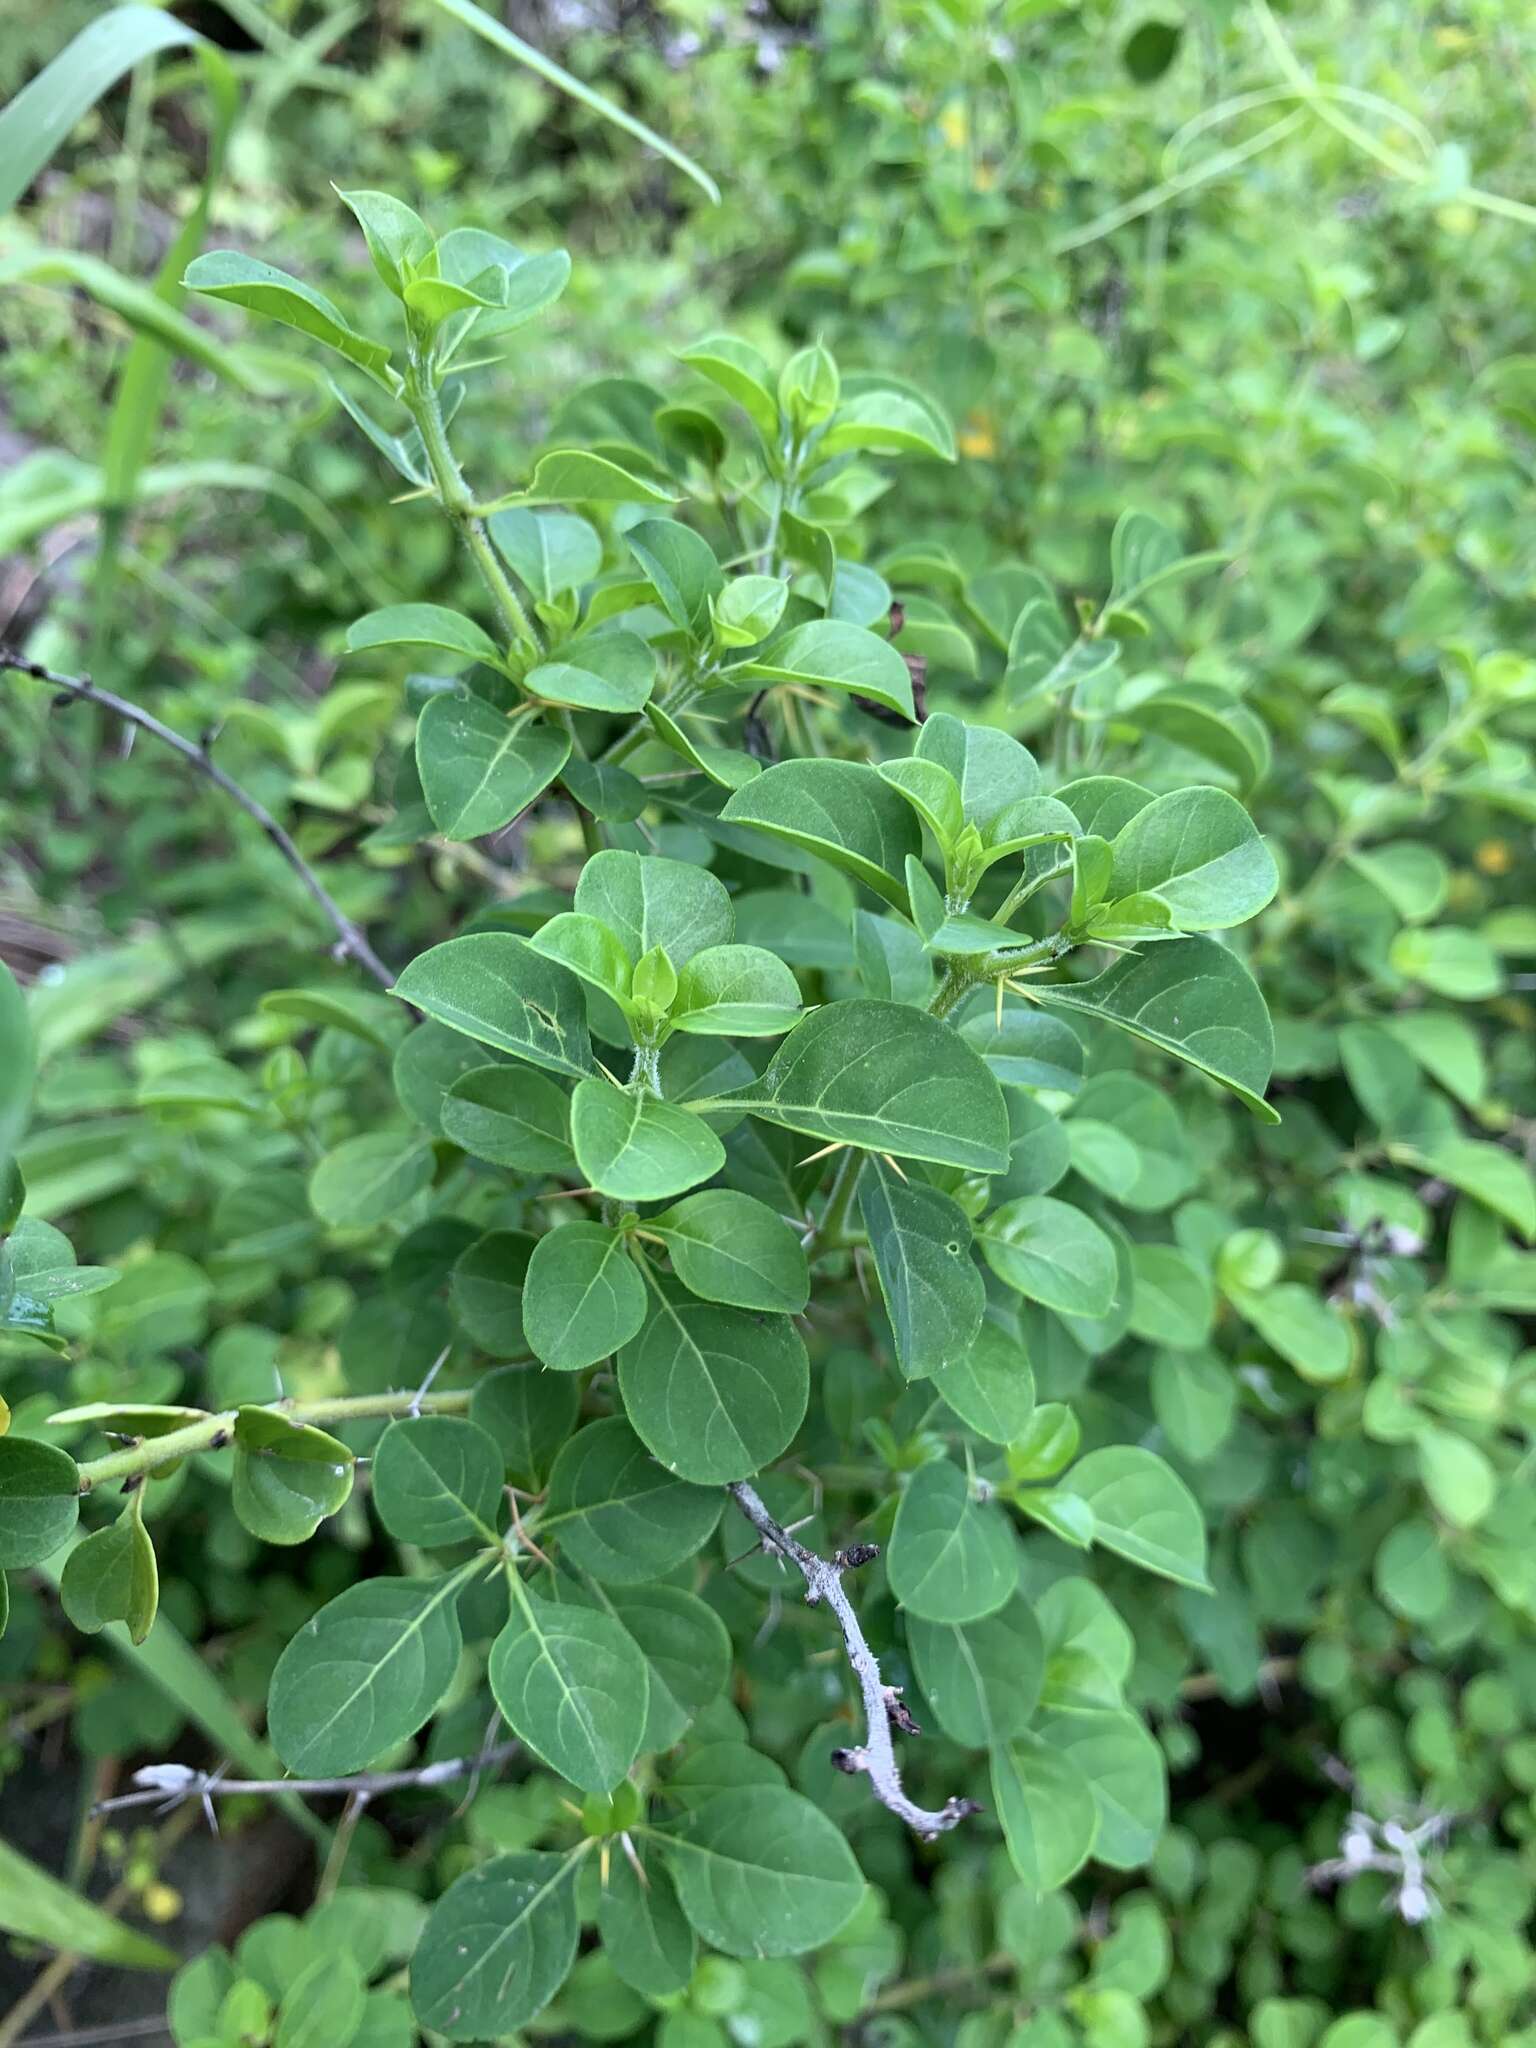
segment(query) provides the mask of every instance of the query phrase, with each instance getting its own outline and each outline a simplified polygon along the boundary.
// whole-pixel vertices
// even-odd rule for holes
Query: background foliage
[[[565,1125],[559,1066],[509,1068],[376,993],[260,826],[144,730],[6,675],[3,883],[0,1134],[26,1192],[0,1254],[0,1537],[11,1572],[0,1919],[17,1941],[15,2040],[54,1951],[147,1969],[193,1956],[170,1995],[176,2040],[395,2043],[462,2029],[439,1979],[467,1924],[526,1930],[518,1996],[462,2024],[699,2048],[871,2040],[1432,2048],[1536,2039],[1532,1968],[1532,1187],[1530,487],[1533,373],[1521,283],[1532,221],[1524,98],[1532,31],[1517,10],[836,4],[794,9],[516,10],[515,30],[708,168],[722,200],[435,7],[182,9],[194,29],[92,105],[0,228],[7,457],[0,493],[0,638],[148,709],[268,808],[423,1011],[445,1013],[439,946],[499,946],[579,1044],[592,933],[550,920],[623,911],[589,858],[664,857],[721,944],[767,946],[758,1005],[923,1004],[954,989],[966,850],[933,777],[959,720],[1024,741],[1076,834],[1115,839],[1127,782],[1174,806],[1199,787],[1220,900],[1121,847],[1116,887],[1084,855],[1022,908],[1025,938],[1084,931],[1094,900],[1141,899],[1098,937],[1257,981],[1274,1024],[1273,1124],[1168,1054],[1064,1006],[1092,954],[956,1006],[944,1148],[796,1167],[842,1131],[751,1119],[723,1132],[733,1192],[548,1198],[616,1170]],[[558,788],[535,753],[532,809],[498,746],[531,657],[425,492],[346,413],[406,423],[343,357],[178,290],[199,246],[297,273],[404,366],[402,313],[332,185],[572,260],[565,291],[474,375],[448,432],[475,492],[518,493],[550,448],[593,450],[631,483],[564,473],[492,527],[492,558],[547,647],[606,615],[608,652],[520,731],[597,756],[630,729],[635,689],[686,689],[729,660],[778,668],[615,763],[647,781]],[[829,1760],[866,1734],[835,1630],[720,1490],[757,1472],[768,1510],[818,1553],[878,1542],[845,1589],[924,1734],[895,1734],[912,1798],[985,1807],[925,1841]],[[534,1702],[495,1579],[443,1602],[508,1476],[579,1598],[532,1558],[517,1610],[613,1665],[578,1682],[615,1705],[579,1756]],[[221,1855],[192,1864],[201,1805],[84,1818],[146,1762],[263,1780],[476,1757],[495,1706],[527,1748],[369,1801],[219,1798]],[[315,1729],[307,1623],[334,1600],[387,1647],[439,1628],[417,1695],[344,1742]],[[673,1281],[705,1352],[773,1361],[768,1401],[673,1411],[647,1396]],[[626,1860],[642,1810],[761,1848],[786,1814],[806,1867],[716,1897],[698,1849]],[[601,1524],[632,1448],[621,1413],[675,1470],[670,1547]],[[736,1034],[670,1037],[664,1095],[732,1096],[772,1053]],[[778,371],[788,418],[851,405],[864,437],[779,504]],[[576,1269],[595,1335],[508,1298],[524,1231]],[[676,1010],[667,946],[600,958],[599,1050],[627,1043],[611,993]],[[689,1234],[679,1208],[729,1198],[807,1223],[810,1309],[797,1235],[751,1211],[756,1283],[687,1265],[749,1231],[746,1210]],[[805,823],[842,762],[885,824],[863,868]],[[769,364],[766,448],[696,350],[726,332]],[[0,51],[7,97],[103,9],[40,9]],[[760,653],[832,612],[882,644],[779,661]],[[918,732],[859,706],[910,685],[889,600],[935,716]],[[172,1427],[203,1431],[194,1455],[120,1499]],[[999,865],[974,910],[1058,861],[1057,842]],[[162,2003],[154,1974],[106,1979],[107,2015]],[[956,1156],[1007,1101],[1006,1164]],[[297,1458],[262,1413],[284,1396],[314,1420]],[[728,568],[715,578],[658,519],[682,519]],[[1203,1062],[1265,1094],[1228,1035]],[[198,1415],[241,1407],[244,1436],[218,1449]],[[80,1806],[28,1809],[44,1763]],[[633,1208],[649,1284],[612,1236]],[[421,1414],[385,1423],[446,1352]],[[100,1474],[77,1524],[69,1458]],[[844,780],[824,830],[857,838]]]

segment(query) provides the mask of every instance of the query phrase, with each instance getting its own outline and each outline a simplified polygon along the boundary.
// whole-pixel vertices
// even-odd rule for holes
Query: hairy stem
[[[926,1840],[949,1830],[980,1809],[975,1801],[953,1796],[941,1810],[919,1808],[905,1793],[891,1735],[891,1713],[894,1697],[882,1681],[879,1664],[869,1647],[856,1614],[842,1586],[843,1573],[854,1560],[824,1559],[807,1549],[776,1522],[751,1484],[739,1481],[727,1487],[741,1511],[760,1537],[765,1551],[794,1563],[805,1581],[807,1605],[828,1605],[839,1623],[848,1660],[860,1687],[866,1723],[865,1741],[857,1748],[839,1753],[840,1768],[868,1775],[875,1798]],[[870,1550],[861,1562],[875,1554]]]
[[[840,1157],[829,1191],[823,1215],[806,1244],[807,1256],[813,1258],[820,1252],[837,1248],[842,1238],[847,1218],[866,1156],[862,1150],[849,1146]]]
[[[253,819],[290,867],[338,934],[337,954],[354,958],[384,989],[392,989],[396,977],[375,954],[363,932],[340,909],[289,835],[265,807],[218,766],[204,744],[190,740],[135,704],[93,684],[89,678],[64,675],[0,647],[0,671],[12,671],[34,678],[81,700],[99,704],[176,752]]]
[[[459,534],[486,587],[504,635],[537,651],[539,638],[499,558],[449,441],[439,397],[429,372],[414,366],[406,384],[405,400],[418,427],[443,511]]]

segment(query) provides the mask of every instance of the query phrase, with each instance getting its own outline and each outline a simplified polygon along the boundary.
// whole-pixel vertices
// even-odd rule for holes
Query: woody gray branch
[[[479,1753],[396,1770],[367,1772],[331,1778],[307,1779],[240,1780],[178,1764],[148,1765],[134,1772],[134,1782],[146,1788],[99,1802],[92,1809],[93,1816],[153,1804],[171,1808],[187,1800],[287,1794],[314,1796],[372,1797],[397,1789],[431,1788],[494,1769],[520,1751],[520,1743],[509,1740]]]
[[[839,1768],[868,1775],[875,1798],[926,1840],[951,1829],[981,1808],[970,1798],[951,1797],[939,1811],[920,1808],[905,1793],[891,1735],[891,1721],[917,1732],[894,1688],[888,1688],[841,1582],[844,1571],[879,1555],[874,1545],[857,1545],[827,1561],[811,1551],[777,1523],[754,1488],[744,1481],[727,1487],[741,1511],[760,1536],[764,1551],[792,1562],[805,1580],[807,1605],[828,1605],[837,1619],[849,1662],[860,1687],[867,1733],[863,1745],[835,1753]]]
[[[338,953],[354,958],[385,990],[393,988],[395,977],[374,952],[362,930],[349,919],[327,891],[291,837],[264,806],[216,764],[205,745],[187,738],[132,702],[94,684],[89,678],[64,675],[0,646],[0,671],[13,671],[45,683],[77,699],[98,704],[178,753],[252,818],[298,878],[338,934]]]

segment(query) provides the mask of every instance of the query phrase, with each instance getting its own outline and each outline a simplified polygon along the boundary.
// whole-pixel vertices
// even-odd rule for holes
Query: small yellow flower
[[[968,458],[987,460],[995,456],[997,447],[994,421],[989,414],[975,411],[967,418],[957,438],[960,452]]]
[[[183,1900],[181,1892],[160,1880],[148,1885],[143,1892],[141,1904],[146,1917],[158,1924],[165,1924],[177,1918],[183,1910]]]
[[[965,146],[968,136],[968,123],[964,108],[957,104],[950,104],[941,114],[939,122],[940,131],[947,145],[957,150]]]
[[[1514,862],[1513,852],[1508,842],[1501,839],[1490,839],[1481,843],[1477,848],[1474,856],[1477,867],[1483,874],[1491,876],[1503,876],[1509,872]]]
[[[994,166],[987,164],[979,164],[976,168],[973,180],[974,189],[981,192],[989,192],[995,189],[997,184],[997,172]]]

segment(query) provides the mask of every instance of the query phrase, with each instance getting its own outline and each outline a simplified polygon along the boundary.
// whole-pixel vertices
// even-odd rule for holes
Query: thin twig
[[[363,932],[344,914],[297,847],[293,839],[264,806],[216,764],[206,746],[183,736],[137,705],[95,685],[88,677],[68,677],[0,646],[0,672],[11,670],[45,683],[76,698],[99,704],[176,752],[253,819],[299,879],[338,935],[337,955],[353,957],[385,990],[394,987],[395,976],[376,955]]]
[[[151,1765],[134,1772],[135,1781],[147,1788],[101,1802],[91,1810],[98,1814],[151,1804],[177,1806],[187,1800],[289,1794],[370,1799],[395,1789],[436,1787],[493,1768],[513,1757],[521,1746],[514,1740],[477,1753],[400,1770],[368,1772],[333,1778],[303,1779],[241,1780],[177,1765]]]
[[[953,1828],[981,1807],[969,1798],[951,1797],[940,1811],[922,1810],[904,1792],[890,1730],[898,1704],[895,1694],[882,1680],[880,1668],[842,1585],[843,1572],[876,1556],[875,1546],[859,1545],[827,1561],[809,1550],[773,1519],[754,1487],[739,1481],[727,1489],[761,1538],[766,1552],[789,1559],[805,1578],[807,1604],[827,1604],[839,1623],[848,1659],[860,1687],[866,1720],[866,1739],[860,1747],[836,1753],[839,1768],[868,1775],[875,1798],[926,1840]]]

